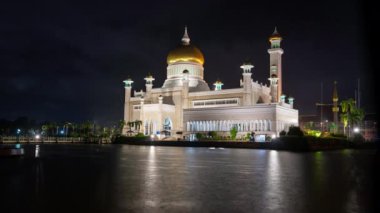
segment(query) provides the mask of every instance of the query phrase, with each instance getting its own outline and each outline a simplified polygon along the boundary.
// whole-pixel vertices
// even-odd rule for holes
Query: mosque
[[[293,108],[294,98],[284,96],[282,89],[282,58],[283,50],[280,46],[282,39],[276,28],[269,38],[270,46],[268,50],[270,61],[268,73],[269,86],[263,84],[253,80],[251,71],[254,66],[248,62],[241,65],[242,75],[239,88],[222,89],[223,83],[218,80],[213,84],[214,88],[210,89],[208,83],[204,81],[204,57],[200,49],[190,43],[190,38],[186,28],[179,46],[168,53],[167,60],[167,78],[161,88],[153,88],[154,77],[150,75],[146,76],[146,91],[134,91],[132,97],[132,88],[133,80],[129,79],[124,81],[125,89],[124,119],[126,123],[139,120],[143,123],[138,130],[146,135],[162,135],[179,138],[193,139],[196,133],[206,133],[214,130],[220,135],[229,135],[229,131],[235,126],[238,130],[238,135],[244,135],[249,132],[255,132],[256,137],[272,136],[278,136],[281,131],[286,130],[293,125],[298,127],[298,110]],[[124,127],[123,133],[131,132],[131,127]]]

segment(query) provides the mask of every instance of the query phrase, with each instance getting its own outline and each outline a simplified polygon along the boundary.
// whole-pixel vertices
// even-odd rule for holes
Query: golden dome
[[[204,63],[204,57],[202,53],[198,48],[190,44],[186,45],[183,44],[174,49],[175,50],[170,51],[167,57],[167,63],[170,64],[177,62],[191,62],[200,63],[202,66]]]
[[[178,47],[171,51],[169,53],[167,57],[167,63],[170,64],[178,62],[193,62],[198,63],[202,65],[204,64],[204,57],[201,51],[196,47],[190,44],[190,39],[187,32],[187,27],[185,27],[185,31],[181,41],[182,41],[182,44],[178,46]]]

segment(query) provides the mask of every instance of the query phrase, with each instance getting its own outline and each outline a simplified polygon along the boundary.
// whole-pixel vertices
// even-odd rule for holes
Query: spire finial
[[[277,26],[276,25],[273,33],[273,35],[279,34],[277,30]]]
[[[337,86],[337,81],[334,81],[333,97],[333,101],[338,101],[338,97]]]
[[[190,39],[188,35],[187,28],[187,26],[185,26],[185,29],[184,34],[182,39],[182,43],[185,45],[189,45],[190,43]]]

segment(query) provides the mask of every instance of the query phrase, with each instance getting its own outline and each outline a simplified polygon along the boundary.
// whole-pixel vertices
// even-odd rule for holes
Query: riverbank
[[[102,144],[111,143],[111,138],[91,137],[37,137],[19,136],[21,137],[13,136],[0,136],[0,144],[13,144],[17,143],[24,144],[31,144],[50,143],[54,143],[65,144],[69,143],[86,144],[88,143],[93,144]]]
[[[312,151],[335,150],[351,148],[356,149],[379,149],[379,145],[374,142],[356,143],[351,142],[344,139],[337,139],[335,138],[327,140],[313,140],[307,137],[284,137],[278,138],[269,142],[262,142],[224,141],[162,141],[140,140],[130,140],[130,138],[123,137],[119,137],[112,143],[117,144],[139,145],[148,146],[166,146],[189,147],[212,147],[235,148],[260,149],[280,150],[299,151]]]

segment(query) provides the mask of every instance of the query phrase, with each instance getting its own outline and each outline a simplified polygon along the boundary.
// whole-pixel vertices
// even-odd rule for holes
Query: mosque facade
[[[125,88],[124,121],[128,123],[135,121],[142,121],[138,130],[146,135],[171,137],[192,139],[196,133],[205,133],[214,131],[221,135],[228,135],[230,130],[234,127],[238,129],[238,134],[242,135],[253,132],[258,136],[262,135],[277,136],[283,130],[287,131],[290,126],[298,126],[298,110],[293,108],[294,98],[285,96],[282,91],[282,56],[284,52],[280,45],[282,38],[276,29],[269,38],[270,46],[268,50],[270,61],[268,72],[269,85],[268,86],[253,80],[251,71],[254,66],[248,62],[241,65],[242,75],[239,88],[222,89],[223,83],[218,80],[213,84],[214,88],[210,89],[209,84],[204,81],[204,56],[198,48],[190,43],[190,39],[186,28],[179,46],[171,51],[167,57],[167,77],[161,88],[153,88],[154,77],[150,74],[145,78],[146,84],[146,91],[132,91],[133,79],[124,80]],[[134,130],[130,125],[126,125],[123,131],[124,135]]]

